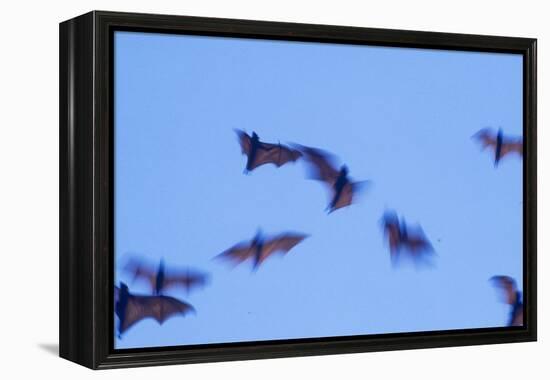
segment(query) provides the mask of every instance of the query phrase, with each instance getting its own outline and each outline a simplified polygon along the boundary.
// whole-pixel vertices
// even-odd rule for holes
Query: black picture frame
[[[537,294],[536,257],[537,226],[536,111],[536,39],[394,30],[179,16],[94,11],[60,23],[60,109],[60,290],[60,356],[93,369],[284,357],[453,346],[535,341],[537,336]],[[523,57],[523,121],[524,143],[523,178],[523,243],[525,326],[517,327],[386,334],[377,335],[171,347],[117,351],[113,349],[113,114],[113,50],[112,39],[114,30],[119,30],[305,41],[489,52],[520,53]]]

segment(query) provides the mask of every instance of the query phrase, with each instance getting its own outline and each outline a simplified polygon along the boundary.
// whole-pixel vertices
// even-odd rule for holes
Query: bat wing
[[[339,170],[336,168],[334,156],[329,153],[319,149],[303,146],[299,146],[300,150],[311,165],[311,177],[314,179],[320,180],[327,183],[328,185],[333,186],[339,175]]]
[[[427,253],[433,251],[433,247],[429,241],[422,232],[417,234],[410,235],[404,243],[409,251],[414,254]]]
[[[184,315],[195,310],[190,304],[189,304],[172,297],[166,296],[148,296],[133,295],[129,296],[125,314],[122,325],[120,327],[120,332],[121,334],[138,322],[146,318],[153,318],[160,324],[161,324],[171,317],[179,314]]]
[[[522,158],[523,154],[523,143],[522,139],[509,139],[508,141],[504,142],[503,143],[501,149],[501,157],[503,157],[508,154],[512,153],[516,153],[520,155]]]
[[[478,140],[481,144],[483,149],[490,147],[493,149],[496,148],[497,143],[496,142],[496,138],[493,133],[489,128],[485,128],[476,133],[473,137],[474,138]]]
[[[148,265],[137,259],[133,259],[126,264],[124,268],[125,271],[132,275],[134,281],[138,279],[141,279],[149,282],[151,289],[155,289],[156,285],[156,281],[157,271],[152,266]]]
[[[231,262],[236,265],[241,263],[246,260],[250,257],[254,255],[255,250],[253,246],[249,243],[239,243],[218,255],[217,258],[225,259]]]
[[[242,153],[248,156],[251,150],[251,137],[245,132],[241,130],[235,129],[241,149]]]
[[[208,280],[208,275],[197,271],[186,270],[185,272],[177,274],[170,274],[165,277],[164,282],[164,288],[166,288],[178,286],[182,286],[188,291],[197,286],[202,286],[206,284]]]
[[[334,204],[329,211],[330,213],[336,210],[350,205],[353,203],[354,199],[358,192],[366,187],[371,181],[362,181],[360,182],[349,182],[345,184],[338,198]]]
[[[251,170],[265,164],[273,164],[279,167],[289,162],[294,162],[299,159],[303,154],[297,150],[292,149],[284,145],[278,144],[260,143],[254,159],[254,161],[251,165]]]
[[[279,148],[278,166],[284,165],[285,164],[289,162],[294,162],[298,160],[298,159],[302,157],[302,153],[300,151],[296,150],[284,145],[280,145]]]
[[[514,279],[508,276],[504,276],[498,275],[500,276],[495,276],[491,278],[492,282],[494,283],[496,287],[503,291],[504,298],[504,302],[510,305],[516,304],[517,298],[517,287],[516,283]]]
[[[289,233],[285,234],[282,234],[272,238],[266,240],[263,246],[263,249],[258,260],[258,264],[260,264],[273,254],[279,252],[286,254],[295,246],[305,239],[309,235],[294,233]]]

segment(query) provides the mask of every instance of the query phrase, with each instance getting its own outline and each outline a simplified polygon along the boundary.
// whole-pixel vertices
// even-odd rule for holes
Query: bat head
[[[501,158],[502,154],[501,155],[502,150],[503,136],[503,132],[502,128],[499,128],[496,138],[495,157],[495,167],[499,165],[498,164]]]
[[[254,237],[253,238],[253,244],[258,244],[262,242],[263,240],[263,233],[261,229],[259,228],[258,228]]]
[[[398,225],[399,223],[399,219],[397,213],[393,210],[386,210],[383,215],[381,219],[381,223],[384,228],[386,228],[393,225]]]
[[[340,175],[343,176],[347,176],[349,172],[349,170],[347,166],[346,165],[342,165],[340,169]]]
[[[123,294],[127,294],[129,293],[129,289],[128,287],[124,282],[120,282],[120,292]]]
[[[165,263],[163,258],[162,257],[159,263],[158,272],[159,273],[164,273],[165,269]]]
[[[499,128],[497,132],[497,141],[502,141],[503,137],[503,129],[501,128]]]
[[[165,270],[165,266],[164,259],[161,259],[159,265],[156,278],[155,285],[155,294],[160,294],[164,286]]]

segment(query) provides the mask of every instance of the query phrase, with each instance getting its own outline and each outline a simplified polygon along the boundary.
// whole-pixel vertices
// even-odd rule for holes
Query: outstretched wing
[[[520,155],[522,158],[523,154],[523,141],[521,138],[517,139],[513,139],[511,138],[509,139],[505,139],[507,140],[502,143],[501,152],[501,157],[503,157],[508,154],[512,153],[516,153]]]
[[[409,233],[407,239],[403,243],[408,250],[413,254],[417,254],[428,253],[433,252],[433,246],[427,238],[422,229],[419,227],[414,231]]]
[[[335,203],[328,212],[330,213],[338,209],[351,205],[353,202],[355,197],[359,191],[364,189],[371,181],[361,181],[359,182],[350,182],[346,183],[342,189],[338,198]]]
[[[339,175],[339,171],[336,167],[334,158],[331,154],[320,149],[297,145],[306,159],[311,165],[311,177],[314,179],[320,180],[327,183],[328,185],[333,186]]]
[[[160,325],[171,317],[177,315],[184,315],[195,310],[190,304],[172,297],[160,295],[161,296],[152,296],[130,295],[128,301],[122,325],[119,330],[121,334],[138,322],[146,318],[154,318]]]
[[[284,254],[288,253],[290,250],[306,238],[309,235],[294,233],[285,233],[266,240],[257,262],[258,266],[260,264],[273,254],[280,252]]]
[[[280,144],[273,144],[261,142],[257,143],[257,148],[251,158],[252,148],[252,138],[245,132],[241,130],[234,130],[237,134],[242,153],[248,156],[252,161],[248,165],[248,170],[253,170],[262,165],[269,164],[273,164],[279,167],[289,162],[294,162],[299,159],[302,155],[298,150],[292,149],[287,146]]]
[[[493,149],[496,148],[496,138],[494,134],[491,129],[487,128],[483,129],[482,129],[476,133],[476,134],[472,137],[477,139],[481,144],[483,149],[490,147]]]
[[[251,170],[252,169],[265,164],[273,164],[279,167],[289,162],[294,162],[302,156],[301,152],[297,150],[292,149],[284,145],[280,144],[260,143],[254,161],[251,166]]]
[[[157,270],[153,267],[147,264],[140,260],[136,259],[132,259],[125,265],[124,270],[133,276],[132,282],[139,279],[147,281],[152,289],[155,289],[156,283]]]
[[[249,155],[251,148],[251,137],[245,132],[241,130],[235,129],[234,131],[236,132],[241,149],[242,153],[246,155]]]
[[[246,243],[240,243],[228,249],[217,256],[215,258],[225,259],[231,262],[235,265],[239,264],[246,260],[255,254],[255,248],[248,242]]]
[[[508,276],[497,275],[499,276],[494,276],[490,279],[494,284],[496,286],[503,291],[504,299],[504,303],[511,305],[515,305],[517,301],[517,286],[515,280]]]
[[[188,291],[196,287],[200,286],[204,286],[208,281],[208,275],[204,273],[194,270],[188,269],[180,273],[172,273],[165,276],[163,284],[164,288],[179,286],[183,287]]]

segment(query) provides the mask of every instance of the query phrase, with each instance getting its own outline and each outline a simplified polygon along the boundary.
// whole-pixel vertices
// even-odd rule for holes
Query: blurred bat
[[[311,171],[311,178],[324,182],[329,187],[331,195],[329,204],[326,210],[330,213],[338,209],[348,206],[352,204],[357,193],[361,189],[371,181],[367,181],[353,182],[348,176],[348,170],[347,166],[343,165],[338,170],[335,161],[334,157],[329,153],[319,149],[304,146],[296,145],[303,154],[306,160],[310,163]]]
[[[279,252],[285,254],[307,237],[308,235],[296,233],[285,233],[265,239],[259,231],[252,240],[248,242],[241,242],[218,255],[218,258],[226,259],[232,262],[236,265],[241,263],[249,259],[253,259],[253,268],[256,269],[271,255]]]
[[[401,253],[406,253],[417,262],[427,259],[429,255],[434,253],[433,247],[420,226],[410,227],[405,220],[400,220],[396,212],[392,210],[387,210],[382,217],[382,225],[384,230],[384,234],[388,241],[392,263],[396,264]]]
[[[273,164],[279,167],[289,162],[294,162],[300,158],[302,154],[298,151],[281,144],[273,144],[260,142],[259,137],[254,131],[250,137],[246,132],[240,130],[235,130],[241,147],[242,153],[247,156],[247,162],[245,172],[245,174],[264,164]]]
[[[522,294],[517,288],[515,280],[511,277],[499,275],[500,276],[493,276],[491,279],[495,286],[501,290],[503,295],[503,299],[505,303],[511,306],[510,316],[509,317],[508,326],[523,326],[523,307]]]
[[[494,163],[496,167],[501,159],[508,154],[517,153],[521,158],[523,155],[523,138],[517,138],[505,137],[501,128],[500,127],[496,135],[494,133],[491,129],[485,128],[476,133],[473,137],[477,139],[482,144],[482,149],[486,149],[488,147],[494,150]]]
[[[194,288],[200,286],[204,286],[208,280],[208,275],[188,268],[178,271],[166,271],[163,259],[156,270],[142,260],[136,259],[131,259],[124,268],[126,272],[130,273],[133,277],[133,281],[140,279],[147,281],[153,294],[161,294],[165,289],[178,286],[183,287],[188,292]]]
[[[117,329],[119,338],[126,331],[136,323],[146,318],[153,318],[160,324],[175,315],[184,315],[190,312],[195,312],[194,308],[189,304],[172,297],[160,295],[155,296],[141,295],[135,295],[130,293],[127,284],[121,283],[119,288],[115,286],[115,313],[119,320]]]

